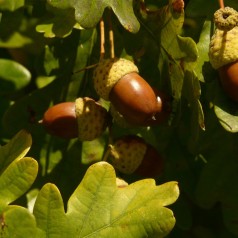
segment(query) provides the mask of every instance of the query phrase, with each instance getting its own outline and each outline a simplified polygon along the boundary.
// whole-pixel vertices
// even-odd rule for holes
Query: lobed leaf
[[[37,228],[35,219],[33,215],[25,208],[19,206],[13,205],[12,206],[8,206],[0,215],[1,224],[0,229],[0,236],[4,238],[13,238],[11,237],[24,238],[30,237],[32,238],[43,237],[40,233],[41,231]]]
[[[50,184],[45,185],[40,192],[37,198],[34,210],[34,214],[36,218],[38,227],[43,230],[47,237],[112,237],[158,237],[163,237],[169,233],[175,224],[175,219],[171,210],[164,207],[175,202],[178,197],[179,193],[178,187],[176,182],[169,182],[159,186],[155,186],[155,180],[149,179],[138,181],[124,188],[117,188],[115,171],[112,166],[105,162],[99,162],[90,166],[81,182],[69,199],[68,203],[67,214],[64,213],[63,202],[58,190],[54,185]]]
[[[48,0],[48,3],[52,6],[56,8],[62,9],[66,9],[73,8],[75,11],[75,20],[84,28],[90,28],[95,27],[100,20],[104,12],[105,8],[111,8],[124,28],[129,31],[134,33],[138,32],[140,26],[138,21],[134,14],[132,0],[121,0],[123,1],[115,0],[91,0],[93,1],[84,0],[80,1],[72,0],[67,1],[63,0],[59,1],[53,0]]]
[[[45,185],[44,185],[42,189],[40,191],[38,195],[34,206],[33,213],[35,216],[37,220],[37,225],[41,230],[45,232],[45,236],[48,237],[73,237],[70,235],[70,231],[64,210],[64,206],[62,198],[60,193],[58,189],[55,185],[49,183]]]
[[[11,163],[15,160],[18,160],[24,157],[30,149],[30,148],[32,144],[32,139],[31,134],[30,134],[25,130],[20,130],[7,144],[1,147],[0,148],[0,173],[2,173],[8,166]]]
[[[21,159],[17,159],[10,164],[1,175],[0,178],[0,204],[1,208],[7,205],[15,200],[25,193],[31,186],[35,180],[38,170],[38,164],[34,159],[25,157]]]
[[[213,102],[214,106],[214,111],[220,123],[225,130],[234,133],[238,132],[238,112],[236,103],[232,102],[227,96],[224,92],[217,80],[213,83],[214,87],[213,88],[215,95]]]
[[[205,82],[204,77],[203,69],[204,69],[206,61],[207,62],[209,62],[209,56],[208,56],[210,40],[211,28],[211,21],[205,21],[200,35],[199,42],[197,43],[198,53],[199,56],[197,60],[197,63],[194,69],[197,75],[198,75],[198,79],[202,82]]]
[[[4,94],[9,93],[15,90],[18,90],[24,87],[30,83],[31,75],[31,73],[22,65],[12,60],[6,59],[0,59],[0,79],[2,83],[0,90],[0,94]]]
[[[15,11],[17,9],[24,6],[25,2],[25,0],[1,0],[0,3],[0,9],[3,10]]]

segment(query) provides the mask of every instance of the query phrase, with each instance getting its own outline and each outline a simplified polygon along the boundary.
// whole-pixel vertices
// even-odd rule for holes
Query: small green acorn
[[[44,114],[42,121],[42,123],[48,133],[56,136],[68,139],[77,138],[82,141],[89,141],[97,138],[103,133],[107,126],[108,120],[108,114],[107,110],[94,100],[88,97],[84,97],[82,98],[77,98],[75,102],[65,102],[57,104],[49,108]]]
[[[140,126],[148,126],[153,119],[155,114],[161,110],[160,104],[158,102],[156,95],[154,91],[151,87],[138,73],[138,69],[136,65],[131,61],[126,59],[120,58],[114,58],[112,59],[105,59],[100,61],[98,65],[94,71],[93,80],[94,78],[94,86],[97,93],[100,97],[111,102],[118,112],[122,114],[123,116],[129,123]]]
[[[210,41],[209,54],[210,63],[214,69],[218,70],[219,74],[219,78],[222,86],[227,95],[233,99],[233,100],[238,101],[238,63],[237,65],[238,59],[238,12],[230,7],[226,7],[218,10],[214,13],[214,20],[216,28],[215,32]]]

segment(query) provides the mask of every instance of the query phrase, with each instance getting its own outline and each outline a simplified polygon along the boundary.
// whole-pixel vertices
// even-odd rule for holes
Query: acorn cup
[[[210,63],[214,69],[218,70],[219,74],[219,78],[222,86],[227,95],[232,99],[238,103],[238,12],[230,7],[226,7],[218,10],[214,13],[214,20],[216,28],[215,32],[211,39],[210,43],[209,52]]]
[[[100,136],[105,130],[108,124],[109,120],[109,115],[107,111],[104,107],[94,100],[88,97],[81,98],[77,98],[74,102],[65,102],[57,104],[49,108],[44,114],[42,121],[41,121],[47,132],[52,135],[63,138],[70,139],[77,138],[82,141],[90,141],[95,139]]]
[[[105,59],[100,61],[98,65],[94,71],[93,80],[94,78],[94,86],[97,93],[102,99],[108,100],[112,103],[114,108],[121,114],[129,124],[140,126],[149,126],[152,121],[156,120],[155,115],[161,112],[161,101],[157,97],[154,91],[150,85],[138,74],[138,69],[136,65],[131,61],[126,59],[120,58],[114,58],[112,59]]]
[[[104,159],[111,163],[117,170],[124,174],[134,174],[145,177],[155,177],[161,175],[163,168],[163,158],[154,147],[144,141],[144,139],[138,136],[134,135],[126,135],[116,140],[113,144],[109,146],[108,150]]]

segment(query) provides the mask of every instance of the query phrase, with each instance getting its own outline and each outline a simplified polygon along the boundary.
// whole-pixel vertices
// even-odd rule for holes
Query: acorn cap
[[[101,135],[104,131],[107,125],[108,119],[108,114],[107,110],[98,103],[92,99],[87,97],[83,97],[85,98],[77,98],[75,102],[75,111],[77,119],[78,125],[78,139],[82,141],[90,141],[95,139]]]
[[[104,59],[100,61],[98,65],[94,71],[93,77],[95,90],[99,96],[106,100],[109,100],[109,95],[111,90],[117,82],[121,78],[125,75],[132,72],[137,72],[138,74],[138,69],[136,65],[131,61],[123,58],[115,58],[111,59]]]
[[[221,8],[214,13],[214,20],[216,27],[215,33],[212,37],[210,42],[209,53],[210,62],[214,69],[217,69],[227,64],[234,62],[238,60],[238,12],[232,8],[226,7],[223,9]]]
[[[147,145],[144,141],[144,140],[137,137],[130,137],[119,139],[112,145],[110,145],[110,160],[113,166],[119,170],[121,172],[125,174],[132,174],[139,166],[144,158],[147,149]]]

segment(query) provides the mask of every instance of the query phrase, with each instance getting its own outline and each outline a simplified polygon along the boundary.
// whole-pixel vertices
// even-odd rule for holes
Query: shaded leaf
[[[169,233],[175,224],[175,219],[171,210],[164,207],[175,202],[178,197],[179,192],[178,187],[176,182],[169,182],[156,187],[154,180],[149,179],[138,181],[124,188],[117,188],[115,171],[112,166],[105,162],[99,162],[89,167],[83,179],[70,198],[68,202],[68,208],[65,216],[62,199],[58,190],[54,185],[50,184],[45,185],[40,192],[37,198],[34,211],[38,226],[44,230],[45,234],[49,237],[60,234],[60,237],[115,237],[163,237]],[[67,216],[67,223],[65,220]]]
[[[1,173],[5,170],[10,163],[17,159],[20,159],[24,157],[30,149],[30,148],[32,144],[32,139],[31,134],[30,134],[25,130],[21,130],[5,145],[1,147],[0,148],[0,169]]]
[[[219,8],[219,4],[218,1],[215,5],[213,1],[199,0],[192,0],[194,1],[189,1],[189,2],[186,8],[186,12],[189,18],[190,17],[210,17],[212,18],[215,11]],[[238,9],[238,4],[236,0],[226,0],[225,5],[231,7]]]
[[[198,50],[196,44],[193,40],[192,38],[188,37],[183,37],[178,35],[177,38],[178,44],[180,48],[181,52],[180,58],[184,58],[185,60],[194,61],[198,58]],[[183,52],[184,54],[181,53]]]
[[[66,37],[70,34],[71,34],[73,27],[77,27],[74,16],[74,12],[72,8],[68,8],[70,9],[61,10],[63,9],[58,9],[53,11],[54,17],[52,17],[48,18],[36,26],[36,30],[41,33],[44,33],[44,36],[49,38],[58,37]]]
[[[171,6],[172,2],[170,0],[169,4],[159,10],[157,14],[157,18],[154,19],[160,27],[156,26],[154,30],[160,40],[162,46],[166,51],[174,60],[187,59],[192,61],[197,59],[197,48],[195,43],[191,37],[185,37],[181,36],[184,19],[184,12],[178,15],[174,14]]]
[[[233,142],[232,138],[228,134],[225,138],[225,136],[222,138],[228,142],[225,144],[221,141],[217,141],[216,147],[220,149],[216,151],[213,150],[206,156],[207,162],[203,169],[196,189],[196,193],[195,193],[198,204],[202,207],[206,208],[210,208],[219,201],[226,200],[230,200],[233,196],[229,196],[234,188],[232,184],[236,180],[233,180],[234,175],[236,175],[238,167],[236,154],[235,156],[236,149],[232,142]]]
[[[101,137],[91,141],[84,141],[82,144],[82,163],[86,164],[90,164],[94,162],[100,161],[103,156],[105,145],[105,138],[101,138]]]
[[[18,206],[8,206],[0,215],[1,224],[0,229],[0,236],[3,238],[12,238],[14,237],[21,238],[32,237],[30,238],[43,237],[40,234],[41,231],[36,227],[36,222],[33,215],[25,208]]]
[[[70,0],[68,2],[64,0],[62,1],[48,0],[48,3],[54,7],[62,9],[66,9],[70,7],[75,10],[75,20],[84,28],[90,28],[95,27],[101,18],[106,7],[111,8],[125,29],[131,32],[137,32],[139,29],[139,23],[137,19],[134,14],[133,9],[132,0],[123,1],[115,0],[97,0],[89,1],[85,0],[81,1]]]
[[[2,0],[0,3],[0,9],[3,10],[15,11],[17,9],[24,6],[25,2],[25,0]]]
[[[197,60],[196,65],[194,69],[200,81],[202,82],[206,81],[204,79],[203,69],[205,62],[209,62],[209,58],[208,56],[210,40],[211,28],[211,21],[205,21],[200,35],[199,42],[197,43],[197,47],[199,56]]]
[[[1,18],[0,25],[0,47],[14,48],[18,48],[22,47],[26,45],[28,46],[34,43],[35,45],[36,43],[39,48],[39,44],[38,40],[40,35],[36,36],[38,37],[33,39],[32,37],[35,33],[32,28],[34,27],[35,21],[31,19],[26,19],[21,8],[19,10],[11,12],[7,11],[4,11]],[[37,43],[33,41],[37,39]]]
[[[237,104],[231,101],[224,92],[220,85],[216,80],[213,85],[213,90],[215,94],[215,96],[213,101],[214,107],[214,111],[220,123],[224,129],[232,133],[234,133],[238,132],[238,113]]]
[[[18,63],[12,60],[4,59],[0,59],[0,76],[1,84],[0,93],[4,94],[9,93],[13,91],[18,90],[24,87],[28,84],[29,84],[31,77],[31,73],[25,67]]]
[[[33,183],[37,175],[38,169],[38,164],[34,159],[25,157],[21,159],[17,159],[10,164],[1,175],[0,178],[0,203],[1,207],[7,205],[15,200],[25,193],[30,187]]]

